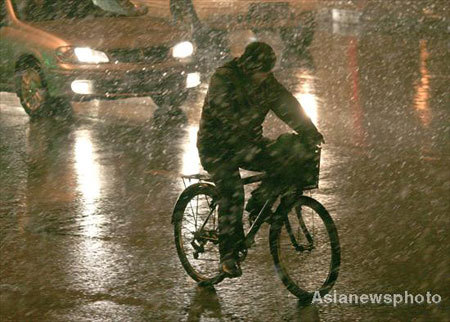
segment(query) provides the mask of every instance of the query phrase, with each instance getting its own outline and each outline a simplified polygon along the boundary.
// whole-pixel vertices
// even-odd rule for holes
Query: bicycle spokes
[[[190,267],[196,275],[201,276],[201,279],[214,277],[218,271],[219,254],[218,247],[218,213],[216,201],[210,196],[206,194],[195,194],[189,200],[186,205],[182,219],[180,223],[181,247],[183,253],[189,263]],[[217,262],[217,264],[211,264],[211,262]]]

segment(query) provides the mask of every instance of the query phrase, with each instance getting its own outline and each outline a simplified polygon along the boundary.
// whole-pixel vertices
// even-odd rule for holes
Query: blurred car
[[[196,70],[195,50],[188,31],[169,21],[148,15],[148,7],[125,0],[0,0],[0,86],[2,90],[16,91],[25,110],[30,115],[40,115],[52,110],[67,108],[69,100],[85,100],[95,98],[103,98],[112,99],[125,97],[150,95],[158,105],[167,104],[178,105],[185,99],[190,88],[196,87],[200,83],[199,74]]]
[[[261,0],[257,1],[239,0],[218,1],[214,0],[172,0],[168,1],[156,0],[137,0],[141,3],[148,5],[150,9],[163,8],[170,4],[170,10],[174,19],[189,25],[192,32],[192,38],[198,49],[200,65],[207,68],[202,70],[208,74],[208,69],[221,63],[221,60],[240,55],[248,43],[257,40],[267,42],[273,47],[280,58],[287,52],[291,55],[302,54],[312,42],[315,30],[315,19],[317,7],[317,1],[305,0]]]

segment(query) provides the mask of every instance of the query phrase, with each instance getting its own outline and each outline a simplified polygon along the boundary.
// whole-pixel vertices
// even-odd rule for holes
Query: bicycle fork
[[[294,247],[298,252],[309,251],[313,250],[315,248],[314,243],[313,237],[311,236],[310,232],[306,226],[301,211],[301,209],[297,209],[296,212],[300,227],[308,243],[307,245],[302,245],[298,243],[294,233],[288,219],[286,219],[286,229],[289,235],[291,242]]]
[[[304,220],[302,210],[300,206],[295,207],[296,217],[299,223],[302,232],[307,242],[306,245],[299,244],[300,240],[296,236],[295,232],[293,231],[292,226],[289,220],[288,213],[289,209],[292,209],[295,203],[296,195],[291,195],[282,197],[280,204],[275,215],[276,217],[285,219],[279,222],[280,225],[285,225],[286,231],[288,234],[292,245],[297,252],[311,251],[315,248],[314,243],[314,239],[306,225]]]

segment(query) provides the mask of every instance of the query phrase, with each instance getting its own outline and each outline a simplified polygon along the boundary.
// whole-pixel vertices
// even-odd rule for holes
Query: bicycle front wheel
[[[269,238],[270,242],[270,249],[277,273],[288,290],[303,302],[310,302],[317,291],[322,296],[328,293],[337,279],[340,263],[340,250],[338,234],[334,222],[326,209],[316,200],[302,195],[283,218],[278,219],[271,225]]]
[[[180,196],[175,206],[173,217],[175,242],[178,255],[183,266],[186,271],[195,281],[205,284],[211,284],[220,282],[222,278],[218,271],[220,256],[218,242],[218,194],[216,189],[213,185],[204,183],[197,183],[186,188]]]

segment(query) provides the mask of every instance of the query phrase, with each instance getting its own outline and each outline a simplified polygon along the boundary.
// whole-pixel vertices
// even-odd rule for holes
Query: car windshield
[[[80,19],[90,17],[103,17],[126,16],[136,16],[143,15],[147,12],[145,7],[138,6],[127,0],[15,0],[14,5],[19,19],[27,21],[43,21],[63,19]]]

